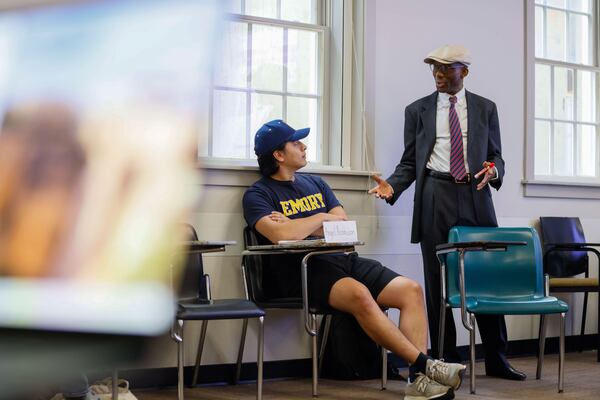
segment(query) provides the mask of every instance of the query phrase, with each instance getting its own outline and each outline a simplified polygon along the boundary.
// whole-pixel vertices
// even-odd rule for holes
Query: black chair
[[[550,277],[550,292],[561,293],[584,292],[581,328],[580,334],[584,336],[585,328],[588,298],[588,292],[600,292],[599,278],[589,278],[589,261],[588,252],[594,253],[600,264],[600,253],[595,247],[599,247],[600,243],[587,243],[580,220],[576,217],[540,217],[540,222],[544,243],[544,254],[543,258],[544,270]],[[598,334],[597,359],[600,363],[600,334]],[[583,341],[579,341],[580,351]],[[584,274],[583,278],[574,276]],[[598,304],[600,311],[600,294]]]
[[[274,298],[266,295],[263,285],[263,256],[258,255],[254,256],[244,256],[242,260],[242,272],[246,290],[246,295],[248,299],[253,301],[259,306],[264,309],[294,309],[299,310],[303,309],[304,302],[302,297],[288,297]],[[310,322],[306,326],[307,333],[311,336],[312,358],[312,394],[315,398],[318,394],[318,379],[331,321],[331,315],[328,310],[324,310],[313,307],[309,307]],[[244,243],[246,247],[260,244],[256,234],[251,228],[247,227],[244,230]],[[387,351],[382,347],[383,362],[381,388],[385,390],[387,382]],[[322,323],[324,329],[317,329],[317,316],[323,316]],[[323,331],[321,340],[317,337],[318,331]]]
[[[243,319],[244,321],[240,347],[238,352],[237,371],[240,369],[243,351],[248,318],[257,318],[259,322],[257,362],[258,369],[257,384],[257,400],[262,399],[264,330],[264,318],[265,312],[254,303],[246,299],[219,299],[215,300],[211,299],[209,275],[204,274],[201,254],[189,245],[182,250],[188,255],[183,277],[177,291],[179,298],[177,305],[176,321],[171,332],[171,337],[177,342],[178,350],[178,399],[183,400],[184,372],[183,374],[184,352],[183,334],[184,320],[202,320],[201,332],[194,372],[193,386],[197,381],[198,373],[207,327],[207,321],[225,319]],[[195,229],[190,225],[185,224],[189,241],[197,241],[198,239]]]

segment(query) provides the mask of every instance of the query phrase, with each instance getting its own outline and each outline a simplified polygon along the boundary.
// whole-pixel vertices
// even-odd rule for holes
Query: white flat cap
[[[424,62],[430,64],[434,62],[445,64],[461,63],[467,66],[471,65],[471,55],[469,50],[465,47],[461,45],[445,45],[430,52],[424,60]]]

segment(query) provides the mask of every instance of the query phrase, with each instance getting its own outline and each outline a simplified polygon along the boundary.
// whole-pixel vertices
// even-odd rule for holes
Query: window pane
[[[318,34],[315,32],[302,30],[288,29],[288,62],[287,66],[288,78],[288,91],[294,93],[317,94],[318,66]]]
[[[566,123],[554,123],[554,133],[553,154],[554,168],[553,175],[569,176],[573,176],[573,144],[574,140],[573,133],[573,125]]]
[[[583,64],[591,64],[589,37],[590,21],[589,17],[575,14],[570,14],[569,35],[569,43],[568,60],[571,62]]]
[[[247,87],[247,24],[238,22],[227,22],[223,34],[221,45],[218,46],[217,63],[214,74],[215,84],[232,87]]]
[[[535,7],[535,56],[540,58],[544,57],[544,9],[541,7]]]
[[[282,91],[283,73],[283,28],[277,27],[253,24],[252,27],[252,88],[256,89]]]
[[[550,162],[550,147],[551,143],[550,136],[550,122],[544,121],[535,121],[535,158],[534,175],[551,175]]]
[[[574,118],[573,111],[574,106],[573,79],[573,71],[574,70],[560,67],[554,67],[554,119],[572,120]]]
[[[597,74],[590,71],[578,71],[577,88],[577,118],[579,121],[590,122],[597,122],[596,111],[596,90]]]
[[[551,118],[551,68],[549,65],[535,64],[535,117],[540,118]]]
[[[245,0],[245,14],[249,15],[276,19],[278,18],[277,9],[277,0]]]
[[[278,95],[273,95],[253,93],[251,96],[251,124],[250,131],[252,139],[258,129],[265,123],[274,119],[283,119],[282,106],[282,96]]]
[[[577,125],[579,139],[578,146],[578,175],[591,177],[596,176],[596,169],[599,163],[598,156],[596,153],[597,146],[596,142],[597,138],[596,127],[589,125]]]
[[[545,2],[545,0],[535,0],[535,3],[538,4],[544,4]]]
[[[318,120],[318,103],[316,99],[288,96],[287,101],[287,113],[286,122],[291,126],[297,129],[308,127],[311,129],[310,134],[303,141],[307,146],[307,160],[320,162],[321,146],[321,135],[319,131]]]
[[[552,59],[566,61],[566,13],[562,11],[547,9],[547,26],[546,57]]]
[[[313,24],[317,24],[317,14],[318,0],[281,0],[281,19]]]
[[[213,93],[212,154],[215,157],[232,158],[246,158],[246,94],[241,92],[214,90]]]
[[[561,8],[565,8],[566,4],[565,5],[566,1],[564,0],[547,0],[546,3],[549,7],[550,6]]]
[[[572,10],[584,12],[589,13],[591,10],[590,0],[569,0],[567,1],[568,5],[568,8]]]

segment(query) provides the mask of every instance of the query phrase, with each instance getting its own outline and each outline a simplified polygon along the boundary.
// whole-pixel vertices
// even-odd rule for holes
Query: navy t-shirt
[[[304,174],[295,174],[295,181],[278,181],[268,177],[263,177],[252,185],[245,193],[243,199],[244,218],[249,226],[254,229],[256,224],[261,218],[270,215],[272,211],[279,211],[291,219],[308,217],[315,214],[328,211],[341,205],[331,189],[320,177]],[[263,274],[262,278],[265,294],[269,297],[301,297],[300,262],[304,254],[295,254],[293,255],[278,255],[262,256]],[[269,240],[257,233],[260,244],[270,244]],[[311,259],[311,264],[321,259],[327,256],[316,256]]]
[[[280,181],[267,177],[263,177],[252,185],[245,193],[243,199],[244,217],[249,227],[254,228],[256,223],[264,216],[270,215],[272,211],[277,211],[282,213],[290,219],[303,218],[320,213],[325,213],[336,207],[341,205],[331,189],[323,179],[317,176],[305,174],[295,174],[295,181]]]

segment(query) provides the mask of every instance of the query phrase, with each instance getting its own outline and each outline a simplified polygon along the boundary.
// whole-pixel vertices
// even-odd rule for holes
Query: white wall
[[[410,1],[379,0],[367,2],[367,39],[366,104],[369,126],[374,131],[377,168],[389,175],[398,161],[403,149],[404,107],[419,98],[432,93],[435,89],[432,74],[423,60],[430,50],[448,43],[462,43],[472,51],[473,60],[469,74],[465,80],[465,87],[469,90],[492,99],[498,106],[506,173],[501,191],[494,193],[494,201],[500,226],[533,225],[540,215],[580,216],[588,241],[598,241],[600,237],[600,203],[596,200],[553,199],[524,197],[521,182],[524,175],[525,78],[525,17],[523,0],[472,0],[436,1],[432,0]],[[412,213],[412,187],[394,207],[378,206],[379,215],[402,221]],[[537,325],[525,318],[508,318],[509,339],[535,338]],[[589,300],[595,309],[588,309],[587,333],[596,332],[596,300]],[[577,331],[579,326],[581,303],[572,304],[571,319],[575,317]],[[459,344],[467,344],[466,331],[462,330],[459,339]],[[397,228],[408,230],[406,225]]]
[[[367,126],[374,139],[376,167],[386,175],[392,172],[403,151],[403,110],[407,104],[434,91],[434,85],[430,70],[422,61],[431,49],[447,43],[461,43],[472,49],[473,63],[465,82],[467,89],[496,101],[499,112],[506,172],[503,187],[494,197],[499,223],[506,226],[532,225],[540,215],[581,216],[588,240],[600,242],[600,204],[595,200],[524,198],[522,186],[524,151],[524,0],[478,0],[432,1],[367,0],[365,78]],[[402,274],[423,282],[422,266],[419,246],[409,244],[413,188],[405,193],[394,207],[378,202],[359,191],[337,191],[349,214],[359,221],[359,236],[367,242],[360,254],[377,259]],[[240,243],[223,254],[206,257],[205,266],[212,277],[214,298],[243,296],[240,275],[242,233],[241,197],[244,187],[208,186],[193,221],[202,239],[235,239]],[[309,358],[309,340],[303,331],[300,312],[269,312],[266,322],[265,360]],[[234,363],[241,323],[236,321],[210,323],[203,364]],[[143,363],[143,367],[173,366],[176,362],[174,345],[166,337],[157,340],[153,351]],[[509,336],[512,340],[534,338],[537,334],[537,318],[507,318]],[[197,325],[185,331],[189,345],[185,364],[192,364],[199,330]],[[596,332],[596,296],[590,295],[587,333]],[[244,360],[248,362],[255,360],[255,327],[251,325]],[[581,308],[580,300],[571,307],[570,327],[574,317],[578,331]],[[459,326],[459,345],[467,344],[466,330]],[[557,330],[552,327],[548,334],[556,336]],[[564,299],[581,298],[576,295]]]

